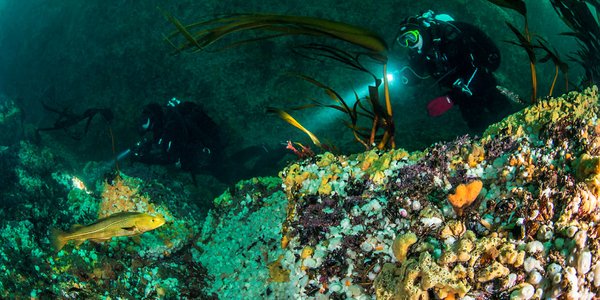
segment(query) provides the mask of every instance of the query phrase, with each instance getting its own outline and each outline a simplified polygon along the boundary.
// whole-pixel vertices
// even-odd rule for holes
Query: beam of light
[[[129,149],[127,149],[123,151],[118,155],[117,154],[116,160],[119,161],[121,160],[130,154],[131,150]]]
[[[130,154],[131,154],[131,149],[126,149],[118,154],[115,159],[113,159],[100,163],[97,167],[98,170],[109,170],[109,169],[114,167],[117,162],[120,161],[126,157]]]

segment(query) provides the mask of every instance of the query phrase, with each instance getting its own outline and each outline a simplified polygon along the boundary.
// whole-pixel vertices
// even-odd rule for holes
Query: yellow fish
[[[79,245],[85,241],[90,240],[96,242],[103,242],[118,236],[134,236],[157,228],[161,226],[165,223],[165,219],[161,216],[152,216],[145,213],[135,212],[120,212],[98,220],[91,224],[86,226],[80,225],[74,225],[68,233],[57,229],[52,229],[51,240],[56,252],[63,248],[66,243],[70,241],[75,241],[75,245]]]

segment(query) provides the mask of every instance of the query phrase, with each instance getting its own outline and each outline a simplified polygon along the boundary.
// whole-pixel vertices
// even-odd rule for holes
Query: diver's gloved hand
[[[470,97],[471,96],[473,95],[473,92],[471,91],[469,86],[470,80],[467,82],[460,78],[458,78],[453,84],[453,86],[454,88],[459,90],[463,93]]]
[[[176,163],[179,158],[175,155],[170,155],[170,153],[165,152],[165,148],[157,143],[154,142],[150,139],[144,139],[139,142],[135,144],[135,146],[131,148],[131,160],[134,161],[150,164],[160,164],[162,165]]]
[[[450,97],[446,95],[435,98],[428,103],[427,108],[429,116],[434,117],[440,116],[453,107],[454,103],[450,98]]]
[[[151,148],[152,148],[151,143],[148,139],[144,138],[143,139],[139,141],[132,147],[131,148],[131,152],[132,156],[130,157],[134,160],[136,160],[140,157],[142,157],[149,152]]]

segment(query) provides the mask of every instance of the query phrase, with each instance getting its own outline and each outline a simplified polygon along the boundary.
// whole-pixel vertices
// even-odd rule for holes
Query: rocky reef
[[[239,182],[213,201],[214,207],[205,218],[183,187],[154,180],[145,180],[120,174],[105,178],[90,188],[62,167],[60,159],[48,150],[22,141],[0,152],[3,164],[13,171],[4,178],[3,196],[22,199],[1,210],[0,237],[0,298],[100,298],[104,297],[184,299],[212,298],[229,299],[541,299],[596,299],[600,289],[599,199],[600,195],[600,135],[598,89],[594,87],[585,91],[542,100],[488,128],[482,138],[465,136],[415,152],[374,150],[347,156],[325,153],[290,164],[280,172],[280,178],[255,178]],[[66,228],[77,223],[86,224],[121,211],[135,211],[163,215],[168,224],[135,238],[119,237],[103,243],[86,242],[79,246],[70,244],[58,253],[52,249],[48,238],[50,227]]]
[[[49,149],[22,142],[7,148],[0,158],[7,167],[6,171],[15,170],[11,177],[5,175],[2,193],[0,215],[0,299],[79,299],[120,298],[194,298],[209,297],[201,291],[206,287],[207,271],[192,259],[189,249],[199,234],[203,215],[184,189],[173,184],[168,187],[155,180],[144,181],[121,174],[99,180],[96,185],[87,186],[84,181],[71,173]],[[77,224],[89,224],[100,218],[124,211],[139,212],[163,216],[168,222],[158,229],[132,238],[117,237],[102,243],[87,241],[80,245],[69,243],[59,252],[52,248],[49,238],[51,228],[66,229]]]
[[[598,90],[594,87],[582,92],[542,100],[490,127],[481,138],[462,136],[451,142],[435,144],[423,151],[411,153],[401,150],[385,152],[373,151],[347,156],[327,153],[292,164],[280,172],[283,190],[261,198],[248,193],[241,195],[206,221],[203,238],[196,244],[207,257],[201,260],[215,280],[209,290],[224,298],[236,294],[243,298],[272,297],[331,299],[540,299],[545,298],[594,299],[600,290],[598,199],[600,192],[600,125],[598,121]],[[219,248],[227,253],[228,258],[215,258]],[[223,260],[235,265],[224,267]]]

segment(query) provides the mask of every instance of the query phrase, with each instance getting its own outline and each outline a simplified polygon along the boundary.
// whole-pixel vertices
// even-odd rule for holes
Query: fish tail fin
[[[67,241],[67,239],[65,239],[65,232],[55,228],[51,228],[51,234],[50,239],[53,246],[56,252],[60,251],[63,248]]]

